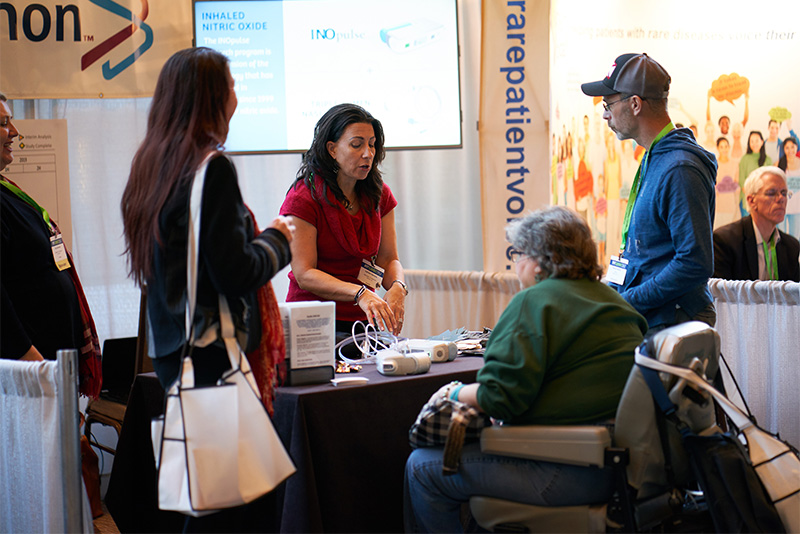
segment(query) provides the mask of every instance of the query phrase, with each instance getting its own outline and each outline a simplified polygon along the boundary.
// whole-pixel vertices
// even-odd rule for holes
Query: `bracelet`
[[[451,381],[447,386],[447,388],[444,392],[442,398],[445,399],[449,399],[451,394],[452,389],[455,387],[459,387],[463,385],[460,381],[454,380],[456,381]]]
[[[402,281],[398,279],[395,279],[390,286],[390,288],[395,284],[400,284],[404,291],[405,295],[409,295],[409,291],[406,284]]]
[[[365,285],[362,285],[361,287],[356,294],[354,298],[354,305],[357,306],[360,298],[367,289]]]
[[[458,401],[458,395],[460,391],[464,386],[463,382],[462,384],[457,385],[450,394],[450,400]]]

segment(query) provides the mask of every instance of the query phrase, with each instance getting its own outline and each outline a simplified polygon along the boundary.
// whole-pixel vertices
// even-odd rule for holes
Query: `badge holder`
[[[611,256],[610,263],[606,277],[608,281],[618,285],[623,285],[626,277],[628,263],[627,259],[622,258],[615,256]]]
[[[51,248],[55,264],[60,271],[64,271],[70,267],[69,261],[65,245],[64,246],[62,235],[59,233],[50,237]]]
[[[370,288],[377,289],[380,287],[384,276],[384,269],[375,264],[376,257],[372,257],[371,259],[363,259],[360,271],[359,270],[358,280],[363,284]]]

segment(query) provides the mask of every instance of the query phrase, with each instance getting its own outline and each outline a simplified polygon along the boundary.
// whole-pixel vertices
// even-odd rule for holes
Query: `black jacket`
[[[755,233],[753,226],[752,217],[748,215],[742,219],[721,227],[714,231],[714,277],[732,280],[759,280],[758,255]],[[800,282],[800,264],[798,260],[800,253],[800,243],[795,237],[779,231],[780,239],[776,246],[779,279]]]
[[[0,249],[0,287],[2,295],[2,304],[0,312],[0,358],[19,359],[33,346],[47,359],[55,359],[57,350],[62,349],[80,348],[83,344],[83,328],[78,294],[67,270],[59,271],[55,264],[50,241],[50,232],[40,213],[4,187],[0,185],[0,230],[2,234]]]
[[[218,321],[218,294],[226,295],[238,334],[247,333],[247,341],[240,340],[243,350],[252,351],[260,341],[260,316],[255,292],[290,262],[291,256],[288,241],[278,230],[268,229],[255,236],[253,222],[242,200],[235,169],[228,157],[216,156],[208,165],[203,192],[199,241],[197,309],[194,318],[197,339],[208,326]],[[152,358],[164,357],[180,350],[185,341],[186,264],[187,254],[189,197],[190,183],[177,189],[168,200],[159,217],[159,226],[164,246],[155,245],[153,276],[148,281],[148,316],[152,337],[149,352]]]

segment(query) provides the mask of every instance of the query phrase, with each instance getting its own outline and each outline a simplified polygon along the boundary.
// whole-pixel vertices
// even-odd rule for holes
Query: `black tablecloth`
[[[269,496],[258,503],[264,517],[263,531],[278,530],[282,532],[402,532],[403,467],[411,450],[408,444],[408,430],[422,406],[437,389],[452,380],[472,382],[483,361],[477,357],[461,357],[452,362],[436,364],[423,376],[383,377],[369,364],[356,376],[366,376],[371,382],[362,386],[333,387],[329,384],[279,388],[275,402],[274,425],[297,467],[297,472]],[[154,374],[141,374],[135,381],[126,413],[106,497],[106,504],[121,532],[154,532],[181,531],[183,524],[183,515],[157,510],[156,474],[150,437],[150,419],[163,412],[163,391]]]

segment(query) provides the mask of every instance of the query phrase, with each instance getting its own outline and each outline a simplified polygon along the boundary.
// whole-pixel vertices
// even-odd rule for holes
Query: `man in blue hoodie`
[[[619,140],[632,139],[647,149],[633,183],[622,226],[622,239],[619,257],[613,256],[606,275],[609,283],[646,318],[652,331],[690,320],[699,320],[714,326],[716,315],[707,282],[714,272],[713,251],[714,188],[717,165],[715,157],[696,142],[690,128],[675,128],[668,114],[667,105],[670,77],[662,66],[645,54],[623,54],[617,58],[608,75],[601,81],[582,84],[581,88],[586,95],[603,97],[604,118]]]

